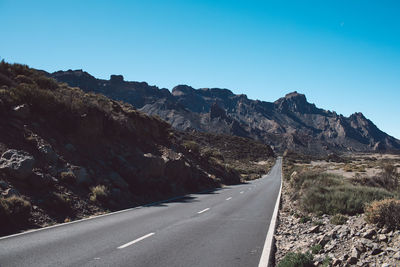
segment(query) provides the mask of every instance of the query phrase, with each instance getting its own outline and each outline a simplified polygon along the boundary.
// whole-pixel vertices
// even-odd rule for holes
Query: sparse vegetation
[[[200,147],[196,142],[192,141],[185,141],[183,144],[183,145],[185,148],[186,149],[190,152],[195,154],[199,154],[200,152]]]
[[[233,171],[239,174],[242,180],[251,180],[259,178],[264,174],[266,174],[274,164],[273,152],[269,146],[252,140],[240,137],[224,135],[217,135],[209,133],[204,133],[194,132],[192,133],[183,133],[177,138],[180,138],[185,148],[197,155],[199,155],[211,165],[216,164],[224,166],[228,170]]]
[[[311,253],[308,252],[306,253],[297,252],[299,253],[292,252],[288,252],[283,259],[279,262],[278,267],[309,267],[314,266],[313,263],[313,257]]]
[[[369,222],[376,224],[381,227],[385,226],[391,229],[395,229],[396,228],[400,229],[400,200],[392,199],[385,199],[380,201],[376,201],[368,205],[365,210],[366,212],[366,217]]]
[[[348,217],[344,215],[340,214],[336,214],[330,219],[330,223],[337,225],[342,225],[346,223],[348,219]]]
[[[319,254],[322,250],[322,246],[319,244],[315,244],[317,245],[312,246],[310,249],[313,255],[314,254]]]
[[[292,194],[292,199],[299,199],[301,207],[304,211],[319,214],[331,214],[333,215],[338,213],[352,215],[364,212],[364,205],[375,200],[380,200],[386,198],[394,197],[394,194],[384,189],[358,185],[353,185],[340,176],[310,171],[302,171],[296,175],[296,178],[290,180],[290,184],[293,189]]]
[[[5,227],[16,226],[23,225],[27,223],[30,216],[31,208],[31,203],[21,197],[17,196],[13,196],[6,198],[0,198],[0,226]]]
[[[71,172],[62,172],[60,175],[60,177],[61,181],[66,183],[71,184],[75,182],[76,178],[73,172],[69,171]]]
[[[64,195],[61,193],[54,192],[50,192],[46,197],[44,203],[45,208],[50,210],[51,212],[61,216],[69,213],[72,211],[71,206],[72,202],[70,198],[66,195]]]
[[[312,221],[311,217],[307,216],[308,215],[303,215],[302,217],[301,215],[299,222],[301,223],[305,223],[311,221]]]
[[[109,193],[107,189],[104,185],[98,185],[91,188],[91,190],[90,201],[104,203],[108,200],[109,194]]]

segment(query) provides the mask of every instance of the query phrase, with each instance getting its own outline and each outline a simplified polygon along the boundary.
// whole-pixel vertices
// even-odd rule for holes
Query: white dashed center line
[[[151,236],[155,234],[156,233],[150,233],[146,235],[136,239],[132,241],[118,247],[118,249],[122,249],[134,244],[138,242]]]
[[[244,192],[245,191],[241,191],[240,194],[243,194]]]
[[[225,200],[229,200],[233,198],[232,197],[229,197]]]
[[[198,212],[196,213],[200,214],[209,210],[211,208],[207,208]]]

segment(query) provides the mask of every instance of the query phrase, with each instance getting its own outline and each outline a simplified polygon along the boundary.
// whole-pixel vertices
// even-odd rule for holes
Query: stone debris
[[[304,223],[300,223],[302,215],[296,214],[295,204],[289,200],[288,196],[285,192],[285,184],[282,196],[282,206],[279,216],[279,221],[275,237],[277,250],[275,256],[275,262],[278,264],[283,257],[289,252],[300,252],[305,253],[311,251],[311,248],[318,245],[322,247],[314,256],[314,266],[321,266],[324,259],[330,258],[330,266],[391,266],[400,266],[400,230],[390,230],[386,228],[381,229],[374,225],[370,225],[365,222],[364,215],[348,216],[347,222],[342,225],[335,225],[329,222],[332,216],[328,215],[318,216],[307,214],[312,220]]]

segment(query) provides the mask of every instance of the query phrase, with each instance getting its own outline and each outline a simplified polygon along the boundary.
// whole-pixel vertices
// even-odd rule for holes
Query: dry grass
[[[31,203],[21,197],[17,196],[13,196],[6,198],[0,198],[0,225],[6,227],[19,225],[23,225],[27,223],[30,216],[31,208]]]
[[[285,180],[289,181],[291,198],[293,200],[298,200],[299,206],[303,211],[319,214],[345,214],[352,215],[362,213],[365,205],[373,201],[397,196],[396,192],[391,192],[383,188],[367,186],[365,185],[353,184],[347,179],[342,176],[328,173],[324,173],[324,168],[308,167],[304,165],[291,165],[286,162],[284,166]]]
[[[90,200],[94,202],[97,202],[104,203],[108,200],[109,194],[107,188],[103,185],[99,185],[95,186],[90,189],[91,191]]]

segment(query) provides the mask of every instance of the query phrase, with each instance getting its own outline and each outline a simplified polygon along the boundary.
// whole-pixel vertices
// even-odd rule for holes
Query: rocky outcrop
[[[77,219],[111,210],[116,210],[165,199],[175,196],[241,182],[240,174],[231,170],[221,161],[208,162],[209,158],[200,153],[195,154],[188,150],[179,137],[181,133],[176,131],[166,122],[155,116],[149,116],[126,103],[110,99],[100,94],[86,93],[78,88],[72,88],[46,77],[40,72],[23,65],[3,63],[0,63],[0,86],[3,91],[0,95],[0,195],[0,216],[7,215],[10,219],[0,221],[0,235],[12,233],[24,228],[37,227]],[[172,96],[168,91],[150,87],[145,83],[137,83],[125,82],[122,76],[115,75],[107,82],[102,85],[102,93],[108,92],[116,99],[121,96],[128,97],[137,105],[143,105],[156,99],[165,98],[165,110],[169,110]],[[86,89],[96,88],[98,80],[83,71],[68,71],[68,82],[75,82]],[[262,160],[267,160],[274,156],[269,146],[236,137],[242,144],[241,148],[262,153]],[[13,208],[2,204],[8,201],[14,205],[26,204],[29,209],[26,216],[19,218],[21,224],[14,223]],[[180,104],[175,102],[172,108],[186,111]],[[224,138],[214,135],[211,139]],[[136,93],[131,91],[131,87],[135,87]],[[188,140],[193,140],[187,132]]]
[[[34,167],[35,161],[34,157],[27,152],[13,149],[9,149],[3,153],[0,159],[0,169],[19,179],[24,179],[31,175]]]
[[[113,75],[109,81],[97,79],[82,70],[70,71],[60,71],[48,75],[73,86],[78,86],[84,90],[103,94],[117,100],[122,100],[151,115],[157,115],[179,130],[196,130],[204,132],[235,135],[259,140],[274,147],[278,151],[292,150],[312,154],[327,154],[348,151],[400,151],[400,141],[379,130],[374,124],[360,113],[355,113],[349,117],[345,117],[334,112],[323,110],[308,102],[305,95],[295,92],[290,93],[272,103],[248,99],[246,95],[235,95],[228,89],[208,88],[195,89],[187,85],[179,85],[172,89],[172,93],[165,89],[159,89],[146,83],[130,82],[125,82],[122,77]]]

